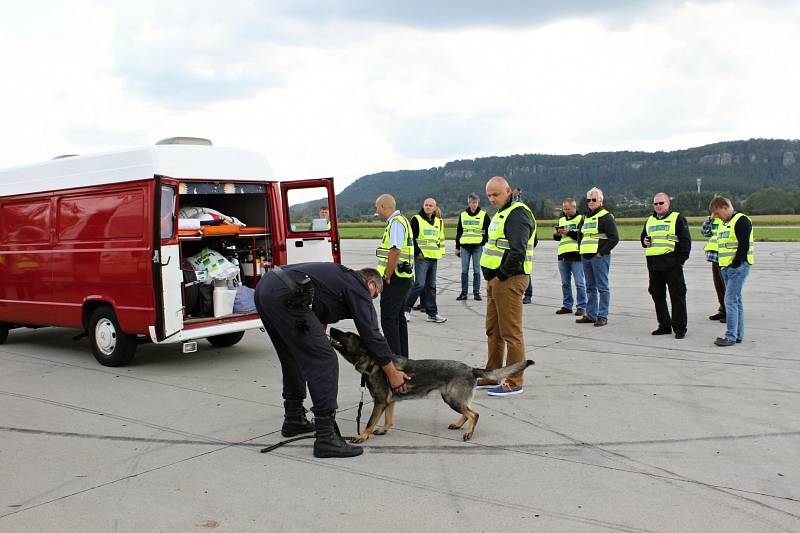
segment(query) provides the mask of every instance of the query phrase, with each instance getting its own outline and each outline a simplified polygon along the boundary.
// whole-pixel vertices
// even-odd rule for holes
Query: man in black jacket
[[[315,430],[314,456],[319,457],[350,457],[362,454],[362,448],[348,444],[342,439],[335,422],[338,388],[338,359],[325,332],[326,325],[345,319],[352,319],[371,356],[381,365],[393,390],[403,393],[408,376],[395,368],[392,360],[394,356],[379,328],[377,316],[372,301],[383,290],[383,281],[377,270],[369,268],[353,271],[338,264],[327,263],[302,263],[273,269],[257,284],[255,296],[256,307],[267,332],[277,352],[283,373],[283,393],[285,412],[282,435],[288,437]],[[306,396],[306,387],[311,395],[314,427],[306,419],[303,401]]]
[[[691,239],[687,219],[679,213],[671,211],[670,197],[661,191],[653,199],[654,213],[647,220],[641,233],[640,240],[645,252],[649,277],[649,285],[648,290],[654,302],[659,326],[651,335],[661,335],[674,333],[677,339],[684,339],[687,328],[686,289],[683,271],[683,265],[690,255],[691,247]],[[667,304],[666,297],[667,287],[669,291],[672,313],[671,317]]]
[[[579,233],[568,232],[569,236],[573,238],[579,237],[579,251],[581,255],[586,284],[587,296],[587,303],[584,316],[576,320],[577,323],[593,323],[595,327],[601,327],[607,325],[611,294],[609,282],[609,275],[611,260],[611,251],[619,243],[619,236],[613,215],[603,207],[604,199],[603,191],[595,187],[587,191],[587,200],[589,211],[581,223]]]

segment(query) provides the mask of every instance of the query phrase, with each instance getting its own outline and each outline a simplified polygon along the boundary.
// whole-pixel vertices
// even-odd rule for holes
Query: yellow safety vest
[[[727,223],[722,222],[719,230],[718,239],[719,254],[718,252],[719,266],[723,268],[731,265],[738,249],[738,239],[735,233],[734,228],[737,221],[742,217],[747,217],[742,213],[736,213]],[[754,235],[751,224],[751,231],[749,237],[749,245],[746,260],[750,265],[754,264]]]
[[[439,231],[439,235],[438,248],[437,259],[440,259],[444,257],[446,252],[445,243],[445,238],[444,223],[442,217],[438,217],[436,219]]]
[[[650,246],[645,248],[645,256],[651,256],[662,255],[674,252],[678,238],[676,234],[676,223],[679,212],[672,212],[665,218],[659,219],[651,215],[646,222],[646,235],[650,237],[651,241]]]
[[[704,252],[717,252],[719,248],[718,247],[718,236],[719,230],[721,223],[720,219],[713,217],[711,221],[711,235],[704,248]]]
[[[428,223],[421,215],[418,214],[413,217],[417,219],[419,230],[419,235],[416,240],[417,246],[420,250],[425,258],[430,259],[438,259],[444,256],[440,251],[440,243],[443,249],[443,242],[444,237],[443,224],[440,217],[436,217],[433,224]]]
[[[485,210],[481,209],[477,214],[470,216],[466,211],[462,211],[460,215],[460,219],[462,227],[462,233],[459,242],[460,245],[469,244],[480,244],[483,239],[483,227],[486,214]]]
[[[578,252],[579,248],[577,241],[567,235],[562,235],[557,250],[557,255],[559,256],[569,252]],[[560,217],[558,221],[558,228],[565,228],[569,231],[577,231],[581,221],[583,219],[583,215],[577,214],[569,221],[566,216]]]
[[[608,239],[607,235],[598,232],[598,222],[600,218],[608,213],[607,209],[601,208],[598,212],[591,216],[586,216],[580,231],[582,235],[579,248],[580,254],[596,254],[598,249],[600,239]]]
[[[535,217],[528,207],[523,203],[515,201],[507,208],[496,213],[493,217],[488,230],[488,240],[483,250],[480,263],[482,267],[493,270],[498,269],[501,265],[504,253],[510,249],[510,244],[506,238],[504,230],[505,223],[510,212],[517,208],[522,208],[526,210],[530,216],[533,222],[533,230],[526,246],[525,258],[523,264],[523,269],[525,274],[530,274],[532,270],[534,242],[536,237],[536,229],[537,225]]]
[[[408,221],[404,216],[397,214],[387,222],[382,241],[376,251],[376,255],[378,259],[377,269],[381,276],[385,274],[390,248],[390,229],[395,220],[402,224],[405,230],[406,236],[405,244],[401,250],[398,262],[398,268],[401,263],[408,263],[410,266],[410,272],[406,273],[395,269],[394,275],[403,278],[408,278],[413,277],[414,257],[414,252],[413,239],[410,226]]]

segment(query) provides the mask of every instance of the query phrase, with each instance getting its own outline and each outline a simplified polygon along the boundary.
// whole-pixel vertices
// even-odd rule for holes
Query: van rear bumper
[[[221,323],[203,327],[197,327],[189,329],[183,329],[168,338],[158,341],[156,335],[155,326],[149,326],[148,330],[150,338],[154,344],[164,344],[177,343],[219,335],[254,329],[258,329],[264,327],[260,319],[249,320]]]

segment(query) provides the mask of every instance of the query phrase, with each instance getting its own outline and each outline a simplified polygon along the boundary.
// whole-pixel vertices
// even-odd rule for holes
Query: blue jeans
[[[583,266],[581,261],[558,260],[558,266],[561,280],[562,294],[562,306],[567,309],[572,309],[574,301],[572,294],[572,279],[574,279],[577,295],[577,309],[585,310],[587,303],[587,297]]]
[[[405,311],[410,312],[412,307],[418,298],[422,297],[421,302],[429,316],[434,316],[438,314],[438,310],[436,300],[436,277],[438,260],[424,258],[415,260],[414,282],[408,294],[405,306]]]
[[[600,317],[607,319],[610,305],[610,291],[608,281],[611,259],[610,255],[600,256],[595,255],[590,259],[582,258],[582,264],[585,276],[587,296],[587,302],[585,312],[585,317],[592,320],[595,320]]]
[[[742,340],[744,335],[744,310],[742,298],[742,289],[752,266],[744,261],[739,267],[735,268],[729,267],[720,269],[725,283],[725,293],[724,300],[726,312],[726,329],[725,338],[731,340]]]
[[[468,291],[468,275],[470,260],[472,260],[473,266],[473,294],[480,294],[481,271],[480,264],[483,249],[480,245],[473,248],[462,247],[460,248],[461,270],[461,292],[465,295]]]

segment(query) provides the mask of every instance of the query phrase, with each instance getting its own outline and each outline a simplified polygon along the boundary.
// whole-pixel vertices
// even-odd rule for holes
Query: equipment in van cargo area
[[[234,303],[237,293],[236,289],[230,289],[226,287],[214,287],[213,292],[213,301],[214,317],[219,317],[233,313]]]
[[[0,171],[0,345],[15,328],[53,326],[82,329],[98,362],[110,367],[129,363],[139,343],[178,344],[204,338],[217,347],[236,345],[248,329],[261,329],[262,323],[247,296],[272,266],[303,261],[340,261],[332,178],[284,182],[275,181],[269,164],[259,153],[197,144],[198,140],[177,138],[160,145],[47,161]],[[332,227],[313,226],[311,219],[316,215],[320,196],[330,209]]]

